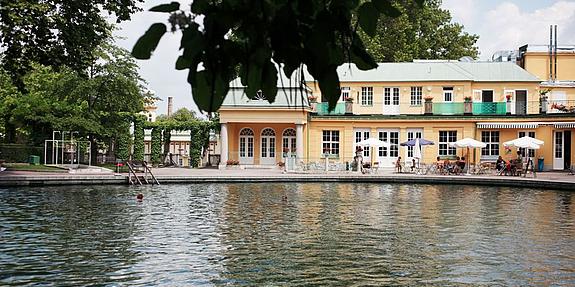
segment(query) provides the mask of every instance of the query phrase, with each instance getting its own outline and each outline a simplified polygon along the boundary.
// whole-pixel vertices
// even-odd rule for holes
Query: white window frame
[[[363,140],[370,138],[370,129],[363,129],[359,128],[361,129],[354,129],[354,147],[353,151],[355,156],[355,151],[357,147],[357,143]],[[363,151],[362,156],[366,158],[370,158],[370,148],[366,147],[362,147]]]
[[[391,105],[397,106],[400,102],[400,88],[398,87],[384,87],[383,91],[384,91],[383,95],[384,105],[390,106]]]
[[[528,136],[534,138],[536,138],[536,132],[533,130],[522,130],[518,131],[518,137]],[[533,149],[529,149],[519,148],[519,149],[522,153],[524,157],[535,157],[535,150]]]
[[[454,100],[454,87],[449,87],[445,86],[447,87],[443,87],[443,101],[446,102],[453,102]]]
[[[345,102],[347,98],[351,97],[351,88],[349,87],[342,87],[340,88],[341,94],[339,101],[341,102]]]
[[[338,130],[322,130],[322,141],[321,152],[323,156],[326,153],[324,149],[328,148],[327,154],[335,156],[339,156],[340,150],[340,131]]]
[[[296,153],[297,146],[296,133],[295,129],[291,128],[287,128],[283,131],[282,136],[282,152],[287,149],[292,154]]]
[[[408,129],[406,133],[408,141],[417,138],[422,139],[423,137],[423,128],[416,128],[412,129]],[[406,158],[411,158],[413,157],[413,153],[414,147],[410,146],[408,146],[407,149],[407,153]],[[419,133],[419,137],[418,135]]]
[[[501,132],[498,130],[481,130],[481,141],[487,144],[487,146],[481,149],[481,159],[496,159],[500,154],[500,148]],[[494,133],[498,134],[497,135],[497,141],[494,141]]]
[[[422,105],[422,101],[423,87],[421,86],[413,86],[411,87],[410,88],[410,105],[413,106],[420,106]]]
[[[364,106],[373,106],[373,87],[361,87],[361,105]]]
[[[457,141],[457,131],[455,130],[445,130],[443,131],[439,131],[438,138],[438,155],[441,156],[455,156],[456,154],[456,148],[454,147],[449,146],[449,144]],[[445,136],[445,140],[442,140],[442,133],[446,133]]]

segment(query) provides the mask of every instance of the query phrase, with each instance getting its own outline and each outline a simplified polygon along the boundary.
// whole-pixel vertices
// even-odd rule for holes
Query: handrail
[[[146,161],[143,161],[143,166],[146,172],[150,172],[148,173],[150,174],[152,179],[153,179],[152,184],[153,184],[155,180],[156,184],[160,185],[159,181],[156,178],[153,174]]]
[[[128,178],[130,183],[134,185],[136,184],[134,183],[136,182],[132,181],[131,175],[133,174],[135,178],[135,180],[140,184],[138,185],[142,185],[142,183],[135,172],[131,163],[127,161],[126,162],[127,167],[128,165],[129,172],[129,176]]]

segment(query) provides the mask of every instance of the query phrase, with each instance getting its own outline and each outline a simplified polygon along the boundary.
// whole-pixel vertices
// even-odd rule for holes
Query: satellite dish
[[[462,56],[464,57],[459,58],[459,62],[473,62],[475,61],[472,57],[468,56]]]

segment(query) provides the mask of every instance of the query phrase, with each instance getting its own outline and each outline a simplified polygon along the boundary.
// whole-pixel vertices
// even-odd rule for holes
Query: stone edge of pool
[[[312,182],[317,183],[328,182],[363,183],[405,183],[428,184],[448,184],[494,186],[533,188],[542,188],[575,191],[575,181],[561,181],[548,179],[528,178],[496,177],[461,176],[429,176],[407,175],[340,175],[318,174],[285,174],[280,176],[156,176],[161,184],[226,183],[255,183],[278,182]],[[128,184],[127,175],[71,175],[7,176],[0,175],[0,187],[31,186],[90,185],[101,185],[105,184],[124,185]]]

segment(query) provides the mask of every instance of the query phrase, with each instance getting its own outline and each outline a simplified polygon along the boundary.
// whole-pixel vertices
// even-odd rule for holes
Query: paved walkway
[[[157,168],[152,170],[161,183],[195,183],[218,182],[383,182],[446,184],[468,184],[552,188],[575,191],[575,176],[565,172],[549,172],[537,173],[537,179],[529,174],[526,178],[520,177],[485,175],[462,175],[454,176],[432,175],[418,175],[406,173],[399,174],[386,170],[373,174],[364,174],[353,172],[324,172],[302,173],[284,173],[278,169],[227,169],[223,170],[211,169],[161,168]],[[81,184],[127,184],[127,174],[95,173],[88,174],[84,173],[76,174],[41,172],[11,171],[0,172],[0,186],[31,185],[58,185]]]

